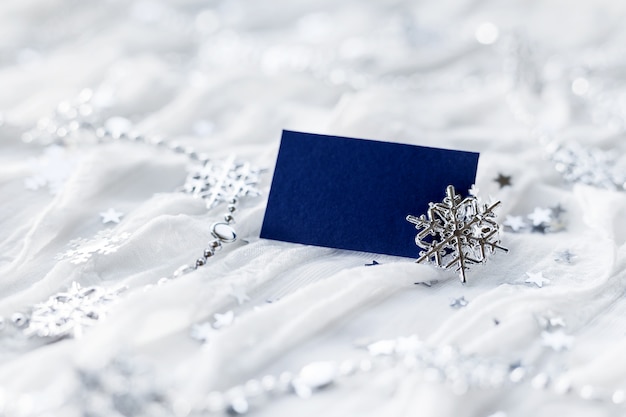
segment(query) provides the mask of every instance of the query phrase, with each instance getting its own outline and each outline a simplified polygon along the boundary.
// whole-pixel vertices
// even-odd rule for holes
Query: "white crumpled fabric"
[[[529,380],[501,389],[473,389],[462,396],[437,383],[427,383],[413,373],[362,373],[304,400],[293,396],[278,397],[250,412],[260,416],[571,416],[614,416],[624,411],[608,401],[581,400],[580,389],[587,386],[610,393],[626,386],[624,293],[626,282],[626,194],[585,185],[567,185],[546,158],[546,150],[529,130],[548,130],[561,139],[623,152],[623,132],[592,116],[596,105],[619,111],[618,107],[570,94],[570,77],[589,77],[590,82],[606,80],[606,97],[620,96],[624,8],[620,2],[512,1],[264,1],[139,0],[135,1],[5,0],[0,5],[0,306],[6,329],[0,335],[0,406],[10,415],[82,415],[77,369],[100,369],[114,358],[126,355],[146,361],[176,396],[178,415],[213,391],[221,391],[265,375],[297,370],[314,361],[339,361],[365,354],[355,345],[416,334],[431,347],[454,345],[464,353],[522,363],[531,375],[540,372],[567,378],[575,391],[568,395],[532,388]],[[282,128],[481,152],[476,183],[482,196],[502,200],[501,219],[560,204],[566,209],[566,230],[556,233],[503,233],[502,242],[511,250],[472,270],[464,287],[453,273],[403,259],[258,239]],[[124,142],[52,147],[37,139],[25,144],[21,137],[65,100],[73,100],[85,88],[92,88],[98,116],[114,128],[131,123],[138,132],[170,138],[216,158],[236,157],[268,170],[260,179],[261,197],[243,197],[235,217],[239,242],[222,250],[201,269],[145,291],[183,264],[195,262],[210,238],[210,225],[223,216],[224,206],[207,211],[202,202],[176,190],[186,181],[186,158],[159,148]],[[67,289],[75,281],[84,286],[129,286],[102,322],[85,330],[82,337],[53,343],[15,342],[10,316]],[[528,98],[524,81],[507,51],[512,39],[525,40],[542,78],[542,90]],[[538,316],[563,317],[565,333],[574,337],[571,349],[559,352],[543,346]],[[204,346],[189,336],[191,327],[233,309],[235,322],[213,333]],[[526,272],[540,272],[551,281],[542,288],[525,284]],[[99,214],[111,207],[124,214],[119,224],[103,224]],[[569,249],[578,256],[572,264],[555,263],[555,252]],[[511,99],[521,97],[530,119],[517,115]],[[501,189],[493,179],[500,173],[512,176],[512,186]],[[470,303],[462,309],[450,308],[450,300],[463,296]],[[231,290],[244,291],[250,299],[239,306]],[[430,287],[414,283],[439,280]]]

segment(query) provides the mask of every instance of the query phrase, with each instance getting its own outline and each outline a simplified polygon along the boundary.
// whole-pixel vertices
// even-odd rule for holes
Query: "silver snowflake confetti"
[[[496,216],[494,210],[501,202],[496,202],[490,205],[484,204],[479,204],[477,197],[471,196],[462,199],[460,195],[456,194],[453,186],[447,186],[446,195],[442,203],[430,203],[427,216],[423,215],[419,217],[408,215],[406,220],[416,225],[418,233],[415,239],[416,244],[422,249],[419,254],[418,263],[429,262],[446,269],[454,268],[459,274],[462,282],[466,283],[466,273],[470,265],[485,263],[488,256],[498,249],[508,253],[509,250],[499,245],[499,226],[495,220]]]
[[[527,272],[526,274],[527,278],[524,282],[528,284],[533,284],[540,288],[542,288],[545,284],[550,282],[550,279],[543,277],[543,273],[539,272],[535,273]]]
[[[163,381],[148,364],[135,357],[116,357],[102,369],[80,369],[76,371],[80,382],[76,398],[80,401],[84,416],[97,417],[123,416],[128,417],[170,417],[178,414],[174,412],[173,401]]]
[[[81,238],[73,240],[69,243],[70,249],[59,255],[54,259],[61,260],[67,259],[74,264],[81,264],[88,261],[96,254],[106,255],[117,251],[120,246],[131,236],[130,233],[125,232],[118,234],[114,234],[111,229],[99,231],[92,239],[87,239]]]
[[[527,216],[532,221],[532,225],[535,226],[543,224],[550,223],[552,219],[552,211],[546,208],[536,207],[532,213]]]
[[[508,227],[514,231],[514,232],[518,232],[526,227],[527,225],[522,216],[509,216],[511,215],[507,216],[504,222],[503,223],[504,226]]]
[[[182,191],[193,196],[204,200],[207,208],[210,209],[220,204],[220,203],[247,196],[258,196],[260,193],[257,187],[261,170],[253,167],[248,163],[240,163],[236,162],[234,156],[222,161],[216,161],[210,160],[198,165],[192,167],[189,172]]]
[[[34,305],[29,315],[27,324],[23,329],[23,333],[28,336],[36,336],[55,339],[66,337],[81,337],[84,327],[89,327],[103,320],[111,304],[117,301],[120,293],[124,291],[127,287],[120,287],[109,289],[98,286],[82,287],[78,282],[73,282],[68,290],[53,295],[45,302]]]
[[[110,208],[107,211],[99,213],[102,219],[102,223],[105,224],[112,223],[116,223],[116,224],[120,222],[121,218],[124,214],[115,210],[116,209]]]

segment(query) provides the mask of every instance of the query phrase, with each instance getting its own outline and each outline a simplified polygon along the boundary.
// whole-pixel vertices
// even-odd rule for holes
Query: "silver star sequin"
[[[190,170],[182,190],[187,193],[193,196],[204,200],[207,208],[210,209],[218,205],[223,202],[227,202],[233,199],[248,196],[258,196],[260,193],[257,187],[261,170],[253,167],[248,163],[237,163],[233,156],[225,160],[221,161],[210,160],[199,165],[193,166]]]
[[[543,273],[541,272],[534,273],[528,272],[526,272],[527,280],[526,278],[525,283],[529,284],[533,284],[540,288],[542,288],[545,284],[550,282],[550,279],[543,277]]]
[[[240,305],[244,303],[245,302],[250,300],[250,297],[248,296],[243,288],[233,286],[230,291],[230,295],[234,298],[235,298],[238,304]]]
[[[556,331],[552,332],[545,331],[541,333],[542,341],[543,345],[551,348],[557,352],[570,349],[573,343],[574,338],[572,336],[568,335],[561,330]]]
[[[225,313],[218,313],[214,314],[214,316],[215,322],[214,320],[213,326],[215,329],[219,329],[230,326],[233,322],[235,317],[233,312],[234,311],[230,310]]]
[[[98,286],[82,287],[77,282],[73,282],[68,290],[53,295],[45,302],[34,305],[29,315],[27,324],[23,329],[24,334],[28,336],[36,336],[55,339],[66,337],[77,337],[81,336],[85,327],[93,326],[104,318],[111,304],[117,301],[120,293],[124,291],[127,287],[120,287],[109,289]]]
[[[124,214],[115,210],[116,209],[110,208],[107,211],[99,213],[102,219],[102,224],[112,223],[116,223],[116,224],[120,222],[121,218]]]
[[[465,296],[460,296],[462,297],[456,298],[451,300],[449,305],[450,305],[451,308],[462,308],[468,305],[469,302],[463,297]]]

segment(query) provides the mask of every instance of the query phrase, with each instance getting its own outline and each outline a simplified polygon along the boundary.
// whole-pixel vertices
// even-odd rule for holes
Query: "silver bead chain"
[[[28,338],[35,336],[51,341],[82,335],[82,328],[91,326],[103,319],[109,306],[115,302],[117,296],[128,288],[124,286],[110,290],[98,286],[82,287],[75,281],[68,290],[52,295],[47,301],[34,305],[26,312],[15,312],[10,317],[10,322]],[[53,117],[40,120],[35,128],[23,135],[24,142],[38,142],[44,145],[53,144],[67,146],[80,139],[79,135],[93,135],[96,145],[116,142],[145,144],[183,155],[203,169],[214,163],[206,154],[200,153],[191,147],[168,141],[158,136],[148,136],[128,131],[118,131],[105,127],[106,123],[98,121],[90,101],[93,95],[91,90],[84,90],[73,103],[60,103]],[[229,158],[222,168],[221,182],[208,177],[212,171],[200,178],[196,173],[188,175],[186,184],[179,190],[205,200],[208,210],[222,203],[226,203],[226,210],[221,219],[210,226],[211,239],[194,262],[179,266],[170,276],[158,278],[156,284],[161,285],[173,279],[179,278],[206,265],[208,261],[226,246],[236,242],[235,215],[241,197],[259,194],[255,187],[262,170],[256,169],[247,164],[235,163],[234,158]],[[187,181],[204,181],[203,186],[187,187]],[[0,318],[0,329],[6,327],[5,318]]]

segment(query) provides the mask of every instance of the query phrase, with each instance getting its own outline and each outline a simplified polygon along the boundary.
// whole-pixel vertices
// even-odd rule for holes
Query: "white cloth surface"
[[[626,235],[626,194],[565,183],[545,156],[545,150],[511,109],[510,101],[516,86],[504,42],[515,35],[529,40],[544,77],[543,91],[527,107],[540,127],[557,133],[559,137],[623,153],[623,136],[589,117],[590,104],[569,94],[569,76],[593,67],[612,93],[619,94],[619,65],[625,8],[620,2],[512,1],[268,1],[262,2],[186,0],[138,1],[6,0],[0,4],[0,182],[0,311],[5,320],[77,282],[83,285],[130,286],[102,323],[86,329],[83,337],[34,346],[15,344],[9,332],[0,339],[0,383],[8,403],[22,399],[27,405],[11,406],[13,415],[82,415],[76,400],[76,368],[97,368],[122,353],[147,359],[184,402],[196,403],[213,390],[222,390],[265,375],[297,370],[315,360],[339,360],[367,354],[354,343],[416,335],[433,347],[455,345],[464,353],[522,362],[534,373],[543,371],[568,377],[577,389],[589,385],[611,391],[626,387],[625,335]],[[477,181],[482,196],[502,200],[501,219],[560,204],[566,209],[566,230],[556,233],[503,233],[503,244],[511,250],[470,271],[468,283],[462,287],[454,273],[396,258],[264,240],[258,238],[282,128],[481,152]],[[135,143],[83,144],[59,149],[20,139],[63,100],[72,100],[84,88],[94,89],[94,104],[103,120],[118,116],[131,121],[138,132],[170,138],[220,159],[233,154],[269,171],[261,176],[262,196],[242,198],[236,216],[240,243],[227,247],[195,272],[146,291],[143,287],[171,274],[182,264],[195,262],[210,238],[210,224],[223,216],[224,206],[207,211],[201,201],[176,191],[185,181],[187,159],[162,149]],[[460,396],[441,384],[424,382],[411,373],[402,377],[389,373],[357,376],[305,400],[290,396],[278,398],[253,411],[257,416],[492,416],[615,416],[623,410],[614,405],[532,388],[528,382],[496,390],[472,390]],[[574,340],[571,349],[558,353],[542,345],[538,315],[561,316]],[[189,337],[190,326],[232,309],[236,313],[233,324],[214,333],[205,347]],[[494,46],[476,43],[475,31],[486,20],[497,25],[500,36]],[[52,164],[58,180],[36,190],[27,190],[24,182]],[[99,214],[111,207],[125,214],[119,224],[103,224]],[[526,272],[540,272],[551,281],[542,288],[525,284]],[[555,252],[568,249],[578,256],[572,265],[554,262]],[[68,252],[74,239],[83,239],[83,262]],[[233,287],[244,290],[251,299],[239,306],[230,293]],[[493,179],[500,173],[512,176],[512,186],[501,188]],[[462,309],[451,309],[449,300],[462,296],[470,303]],[[97,251],[116,235],[110,254]],[[429,288],[415,282],[441,281]],[[382,265],[364,266],[375,259]]]

